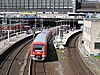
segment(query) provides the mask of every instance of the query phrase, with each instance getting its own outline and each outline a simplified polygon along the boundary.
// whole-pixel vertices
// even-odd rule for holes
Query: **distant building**
[[[76,12],[80,12],[89,13],[89,12],[92,13],[98,12],[97,13],[99,12],[100,14],[100,0],[76,0]]]
[[[42,13],[48,12],[52,12],[50,13],[54,12],[63,13],[68,12],[72,12],[73,11],[73,7],[72,0],[0,0],[0,8],[1,10],[0,11],[31,11],[44,12]]]
[[[83,43],[84,47],[87,51],[88,54],[94,54],[92,55],[99,54],[100,54],[100,19],[95,19],[91,18],[93,19],[85,19],[84,21],[84,25],[83,32],[82,39],[84,42]]]

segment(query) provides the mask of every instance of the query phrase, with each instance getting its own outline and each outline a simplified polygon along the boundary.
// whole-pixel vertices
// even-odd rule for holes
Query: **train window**
[[[34,46],[34,51],[39,50],[44,51],[44,45],[36,44]]]
[[[25,28],[25,30],[29,30],[30,28],[30,26],[24,26]]]

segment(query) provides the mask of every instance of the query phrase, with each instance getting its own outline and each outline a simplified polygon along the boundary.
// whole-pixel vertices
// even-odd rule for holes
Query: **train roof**
[[[49,31],[48,29],[44,29],[41,33],[47,34]]]
[[[59,28],[61,26],[56,26],[49,29],[51,31],[56,28]]]
[[[46,34],[41,34],[41,33],[37,35],[34,41],[35,42],[42,42],[46,43]]]

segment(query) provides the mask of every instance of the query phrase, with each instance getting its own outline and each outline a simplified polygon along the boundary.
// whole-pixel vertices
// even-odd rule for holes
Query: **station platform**
[[[8,39],[2,40],[0,43],[0,56],[6,49],[7,51],[7,47],[8,48],[14,44],[15,43],[27,37],[32,36],[32,34],[26,34],[24,31],[24,33],[11,37]]]
[[[81,42],[81,34],[78,40],[78,46],[79,52],[84,62],[94,74],[95,75],[100,75],[100,59],[97,58],[91,55],[89,55],[88,56],[87,51],[84,47]],[[57,48],[62,49],[65,47],[62,45],[65,45],[67,41],[70,37],[71,36],[76,33],[81,31],[83,30],[75,30],[73,31],[69,31],[69,33],[64,32],[63,34],[63,38],[62,39],[59,35],[55,37],[54,43],[54,47]]]
[[[25,33],[27,32],[24,32],[20,34],[9,38],[10,39],[7,39],[0,41],[0,55],[4,53],[8,48],[17,42],[21,40],[30,36],[32,36],[32,33],[28,34]],[[41,32],[42,31],[36,31],[35,34],[37,34]]]
[[[90,69],[94,74],[95,75],[100,75],[100,58],[98,58],[92,55],[88,54],[88,53],[84,46],[81,42],[82,37],[81,36],[79,37],[78,46],[79,52],[83,60]]]
[[[69,31],[68,33],[66,32],[63,33],[63,37],[61,39],[60,35],[56,36],[55,37],[54,44],[55,48],[58,48],[63,49],[65,47],[62,45],[65,45],[68,39],[74,34],[83,30],[81,29],[77,30],[72,30],[74,31],[70,30]]]

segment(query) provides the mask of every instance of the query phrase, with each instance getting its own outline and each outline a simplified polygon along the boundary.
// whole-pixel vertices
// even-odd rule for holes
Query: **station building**
[[[73,10],[73,4],[72,0],[0,0],[0,8],[1,10],[0,11],[9,11],[7,12],[12,11],[30,11],[43,12],[43,13],[48,12],[52,12],[50,13],[54,12],[63,13],[68,12],[72,12]]]
[[[80,12],[89,13],[100,13],[100,0],[76,0],[76,12]]]
[[[97,55],[100,54],[100,19],[96,19],[90,18],[92,19],[85,19],[84,22],[83,32],[82,39],[83,42],[82,42],[84,46],[84,47],[87,51],[88,55],[89,54]]]

